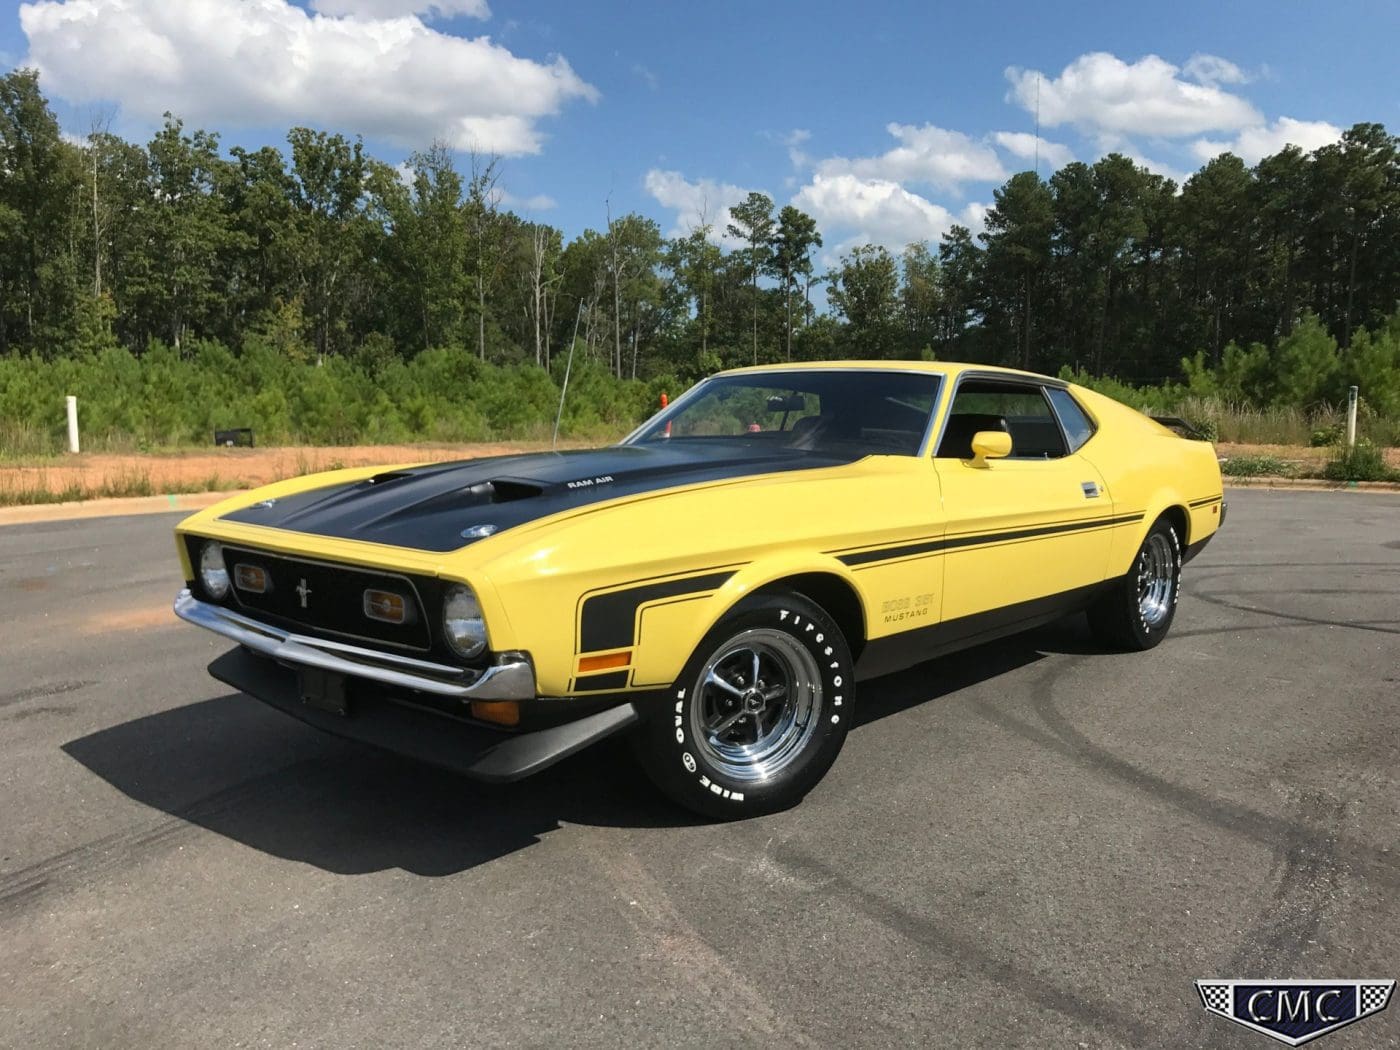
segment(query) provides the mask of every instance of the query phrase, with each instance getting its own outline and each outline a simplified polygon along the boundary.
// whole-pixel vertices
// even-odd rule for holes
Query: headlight
[[[445,639],[452,650],[462,657],[469,659],[480,655],[487,647],[487,632],[479,603],[473,591],[465,585],[457,584],[449,588],[444,601],[443,626]]]
[[[222,546],[217,542],[209,541],[204,544],[201,551],[199,568],[201,581],[206,592],[212,599],[221,600],[228,595],[230,587],[229,576],[224,562]]]

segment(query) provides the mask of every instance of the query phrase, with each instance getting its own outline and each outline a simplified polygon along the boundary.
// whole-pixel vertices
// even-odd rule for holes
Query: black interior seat
[[[972,459],[973,455],[972,441],[976,433],[986,431],[1011,433],[1005,419],[998,415],[983,413],[962,413],[950,415],[936,455],[940,458]]]
[[[1064,440],[1055,421],[1046,417],[1009,417],[1006,422],[1013,439],[1014,455],[1024,458],[1057,458],[1065,455]]]

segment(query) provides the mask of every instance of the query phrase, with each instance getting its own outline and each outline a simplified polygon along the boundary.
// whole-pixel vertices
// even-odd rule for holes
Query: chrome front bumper
[[[447,697],[489,701],[535,699],[536,685],[533,668],[526,654],[517,652],[497,654],[495,662],[481,671],[424,661],[378,650],[290,633],[217,605],[197,600],[188,589],[182,589],[173,603],[177,617],[218,634],[289,667],[312,668]]]

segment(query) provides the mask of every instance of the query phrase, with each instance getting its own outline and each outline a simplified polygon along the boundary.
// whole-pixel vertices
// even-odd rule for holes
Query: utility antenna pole
[[[553,431],[551,450],[557,452],[557,442],[571,370],[572,360],[578,332],[579,325],[584,308],[584,302],[580,300],[573,333],[566,362],[566,369],[561,388],[561,395]]]
[[[1040,138],[1039,134],[1040,118],[1040,87],[1041,75],[1037,69],[1036,76],[1036,93],[1034,127],[1034,155],[1035,173],[1039,176],[1039,146]]]

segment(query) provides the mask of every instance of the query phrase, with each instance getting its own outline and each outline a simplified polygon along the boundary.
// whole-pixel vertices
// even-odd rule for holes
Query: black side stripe
[[[847,565],[852,566],[971,546],[992,545],[1049,535],[1092,530],[1142,521],[1145,515],[1139,514],[1089,520],[1001,532],[953,536],[897,547],[863,551],[839,556],[838,560]]]
[[[579,653],[625,648],[635,644],[636,615],[641,605],[661,599],[716,590],[732,577],[735,569],[705,575],[649,582],[622,590],[588,596],[582,603],[580,614]]]
[[[1211,504],[1223,501],[1223,495],[1190,501],[1189,506],[1193,509],[1209,505]]]

